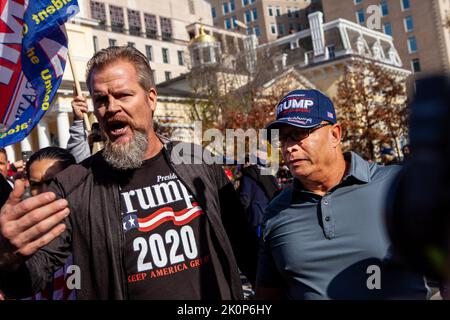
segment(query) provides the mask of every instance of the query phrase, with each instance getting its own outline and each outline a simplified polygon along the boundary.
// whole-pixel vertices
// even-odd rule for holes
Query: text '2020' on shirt
[[[162,153],[145,161],[142,167],[133,171],[128,179],[121,187],[121,202],[123,230],[125,234],[125,261],[130,299],[221,299],[217,281],[211,261],[211,253],[209,244],[211,240],[206,232],[208,221],[203,210],[182,182],[168,165]]]

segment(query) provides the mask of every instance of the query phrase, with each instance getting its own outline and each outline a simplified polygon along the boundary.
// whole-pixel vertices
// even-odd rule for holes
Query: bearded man
[[[157,93],[151,77],[152,72],[145,56],[133,47],[112,47],[98,52],[88,63],[87,82],[102,132],[106,138],[104,150],[58,174],[50,183],[47,192],[22,201],[23,185],[19,180],[0,214],[0,288],[7,297],[25,296],[40,290],[51,278],[53,271],[62,266],[72,250],[74,262],[80,269],[81,282],[77,290],[77,298],[84,299],[242,299],[239,269],[253,282],[255,278],[257,240],[248,228],[237,194],[219,165],[196,164],[204,152],[187,154],[187,150],[199,150],[192,145],[174,148],[177,144],[155,134],[152,121],[157,102]],[[87,103],[83,97],[77,97],[73,103]],[[181,156],[174,150],[184,150]]]

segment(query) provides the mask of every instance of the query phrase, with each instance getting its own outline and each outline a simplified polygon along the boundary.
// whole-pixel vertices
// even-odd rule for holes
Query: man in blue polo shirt
[[[267,129],[279,129],[279,138],[284,159],[295,179],[293,184],[272,201],[266,211],[263,222],[262,239],[258,268],[256,295],[260,298],[317,299],[427,299],[428,291],[423,277],[405,269],[393,254],[384,223],[385,198],[390,185],[399,170],[398,166],[383,167],[366,161],[353,152],[342,153],[341,146],[342,128],[336,121],[336,115],[332,101],[318,90],[297,90],[291,92],[281,100],[276,109],[277,119],[268,125]]]

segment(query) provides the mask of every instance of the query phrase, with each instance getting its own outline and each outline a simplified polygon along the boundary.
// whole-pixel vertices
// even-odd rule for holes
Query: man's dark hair
[[[152,71],[147,58],[145,55],[135,48],[130,46],[114,46],[102,50],[96,53],[88,62],[86,79],[89,90],[92,94],[91,81],[93,72],[102,70],[112,64],[119,61],[129,61],[135,68],[140,86],[146,91],[156,87],[153,81]]]
[[[63,170],[73,164],[76,164],[76,161],[74,157],[68,150],[58,147],[51,146],[41,149],[30,156],[30,157],[26,164],[26,171],[28,175],[29,169],[32,163],[36,161],[45,160],[43,159],[57,160],[60,164]]]

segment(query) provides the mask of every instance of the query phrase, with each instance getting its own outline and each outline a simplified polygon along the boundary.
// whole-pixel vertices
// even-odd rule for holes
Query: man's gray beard
[[[103,154],[105,159],[112,167],[116,169],[123,170],[135,169],[141,167],[143,163],[147,149],[148,143],[148,136],[140,131],[133,130],[134,134],[132,140],[126,144],[114,143],[108,137],[105,143]]]

